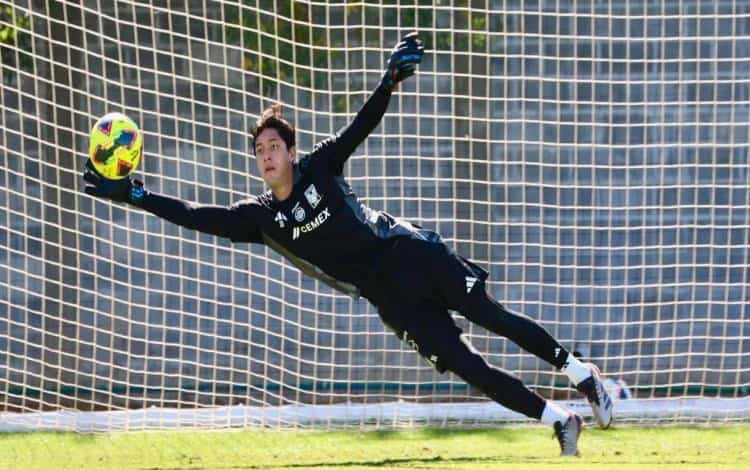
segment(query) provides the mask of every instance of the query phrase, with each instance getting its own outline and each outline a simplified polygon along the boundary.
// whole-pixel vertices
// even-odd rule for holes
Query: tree
[[[9,84],[15,77],[15,69],[21,68],[28,70],[32,69],[33,61],[30,55],[31,47],[31,35],[29,34],[30,20],[28,16],[22,15],[16,12],[14,8],[10,6],[0,7],[0,54],[2,65],[2,78],[4,83]]]

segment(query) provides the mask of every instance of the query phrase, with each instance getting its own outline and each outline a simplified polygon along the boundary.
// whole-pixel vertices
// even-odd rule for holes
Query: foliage
[[[15,68],[21,68],[28,70],[32,68],[33,62],[30,54],[31,50],[30,20],[28,16],[20,14],[11,6],[0,7],[0,57],[3,65],[2,70],[3,83],[10,83],[15,76]]]
[[[412,30],[420,31],[427,50],[433,47],[445,51],[472,52],[486,52],[488,47],[488,22],[485,10],[470,10],[467,0],[455,2],[458,9],[435,8],[433,1],[422,0],[373,2],[368,1],[345,5],[330,6],[299,1],[277,2],[270,0],[245,0],[239,5],[223,4],[226,38],[228,44],[241,47],[243,54],[242,68],[258,77],[262,95],[273,95],[281,82],[292,83],[297,87],[331,91],[335,86],[331,79],[331,73],[346,71],[347,54],[362,48],[368,48],[364,66],[370,68],[379,60],[384,62],[386,49],[397,41],[399,35]],[[346,109],[346,98],[333,99],[335,111]],[[440,27],[444,23],[452,24],[459,32]]]

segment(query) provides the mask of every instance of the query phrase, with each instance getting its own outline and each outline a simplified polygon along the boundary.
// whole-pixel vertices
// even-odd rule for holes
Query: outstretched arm
[[[392,91],[385,89],[381,84],[358,112],[353,121],[334,135],[317,144],[310,156],[312,158],[325,160],[331,172],[338,175],[342,173],[344,164],[360,144],[378,125],[387,108]]]
[[[411,33],[403,37],[402,41],[394,48],[389,59],[386,70],[378,87],[359,111],[353,121],[335,135],[319,143],[313,151],[311,157],[326,159],[333,174],[340,174],[343,170],[343,165],[357,147],[375,128],[381,120],[387,108],[391,94],[399,82],[414,74],[415,70],[415,64],[420,63],[424,50],[423,42],[418,39],[417,33]]]
[[[232,239],[234,241],[262,242],[262,238],[251,214],[247,213],[248,204],[239,203],[229,207],[213,206],[195,206],[172,197],[150,193],[143,186],[142,182],[128,177],[118,180],[107,179],[98,174],[88,160],[84,174],[84,180],[91,185],[85,186],[85,192],[93,196],[105,198],[120,202],[126,202],[141,208],[155,215],[178,225],[205,233]]]
[[[239,240],[242,236],[242,229],[246,222],[235,206],[225,207],[204,205],[200,206],[190,204],[173,197],[151,193],[147,193],[140,206],[145,210],[159,217],[186,228],[197,230],[201,232],[235,240]]]

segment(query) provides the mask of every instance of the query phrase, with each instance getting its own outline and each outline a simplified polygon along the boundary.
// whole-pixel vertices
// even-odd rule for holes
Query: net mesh
[[[750,412],[750,326],[747,317],[750,223],[748,159],[750,112],[750,6],[744,1],[576,2],[496,1],[410,2],[150,1],[47,2],[18,0],[0,3],[0,182],[0,407],[7,424],[29,417],[32,427],[150,428],[171,426],[396,424],[477,424],[489,419],[517,420],[451,375],[439,375],[383,327],[371,305],[344,297],[302,275],[279,256],[261,246],[238,244],[174,226],[133,208],[85,196],[80,172],[87,155],[89,130],[98,117],[116,110],[134,118],[145,134],[145,156],[139,173],[150,190],[198,203],[226,205],[264,189],[249,149],[249,131],[263,108],[278,100],[297,128],[298,149],[305,151],[349,122],[379,81],[388,51],[406,31],[418,30],[428,50],[416,76],[401,84],[382,123],[351,157],[344,173],[364,203],[439,231],[450,245],[491,272],[488,290],[509,308],[538,320],[566,346],[598,364],[623,399],[619,406],[625,419],[675,421],[747,419]],[[509,342],[456,318],[488,361],[513,372],[545,396],[561,399],[579,398],[562,375]],[[70,410],[104,412],[95,426]]]

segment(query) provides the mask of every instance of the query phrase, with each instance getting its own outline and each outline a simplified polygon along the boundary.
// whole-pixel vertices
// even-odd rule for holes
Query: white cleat
[[[613,420],[613,403],[601,379],[600,372],[598,368],[593,364],[587,364],[591,371],[591,376],[580,383],[576,386],[577,390],[584,394],[591,405],[594,418],[598,425],[604,429],[608,428]]]
[[[559,421],[554,423],[554,431],[561,448],[561,456],[580,456],[577,445],[578,440],[583,430],[584,426],[582,417],[576,413],[571,412],[567,421],[563,423]]]

